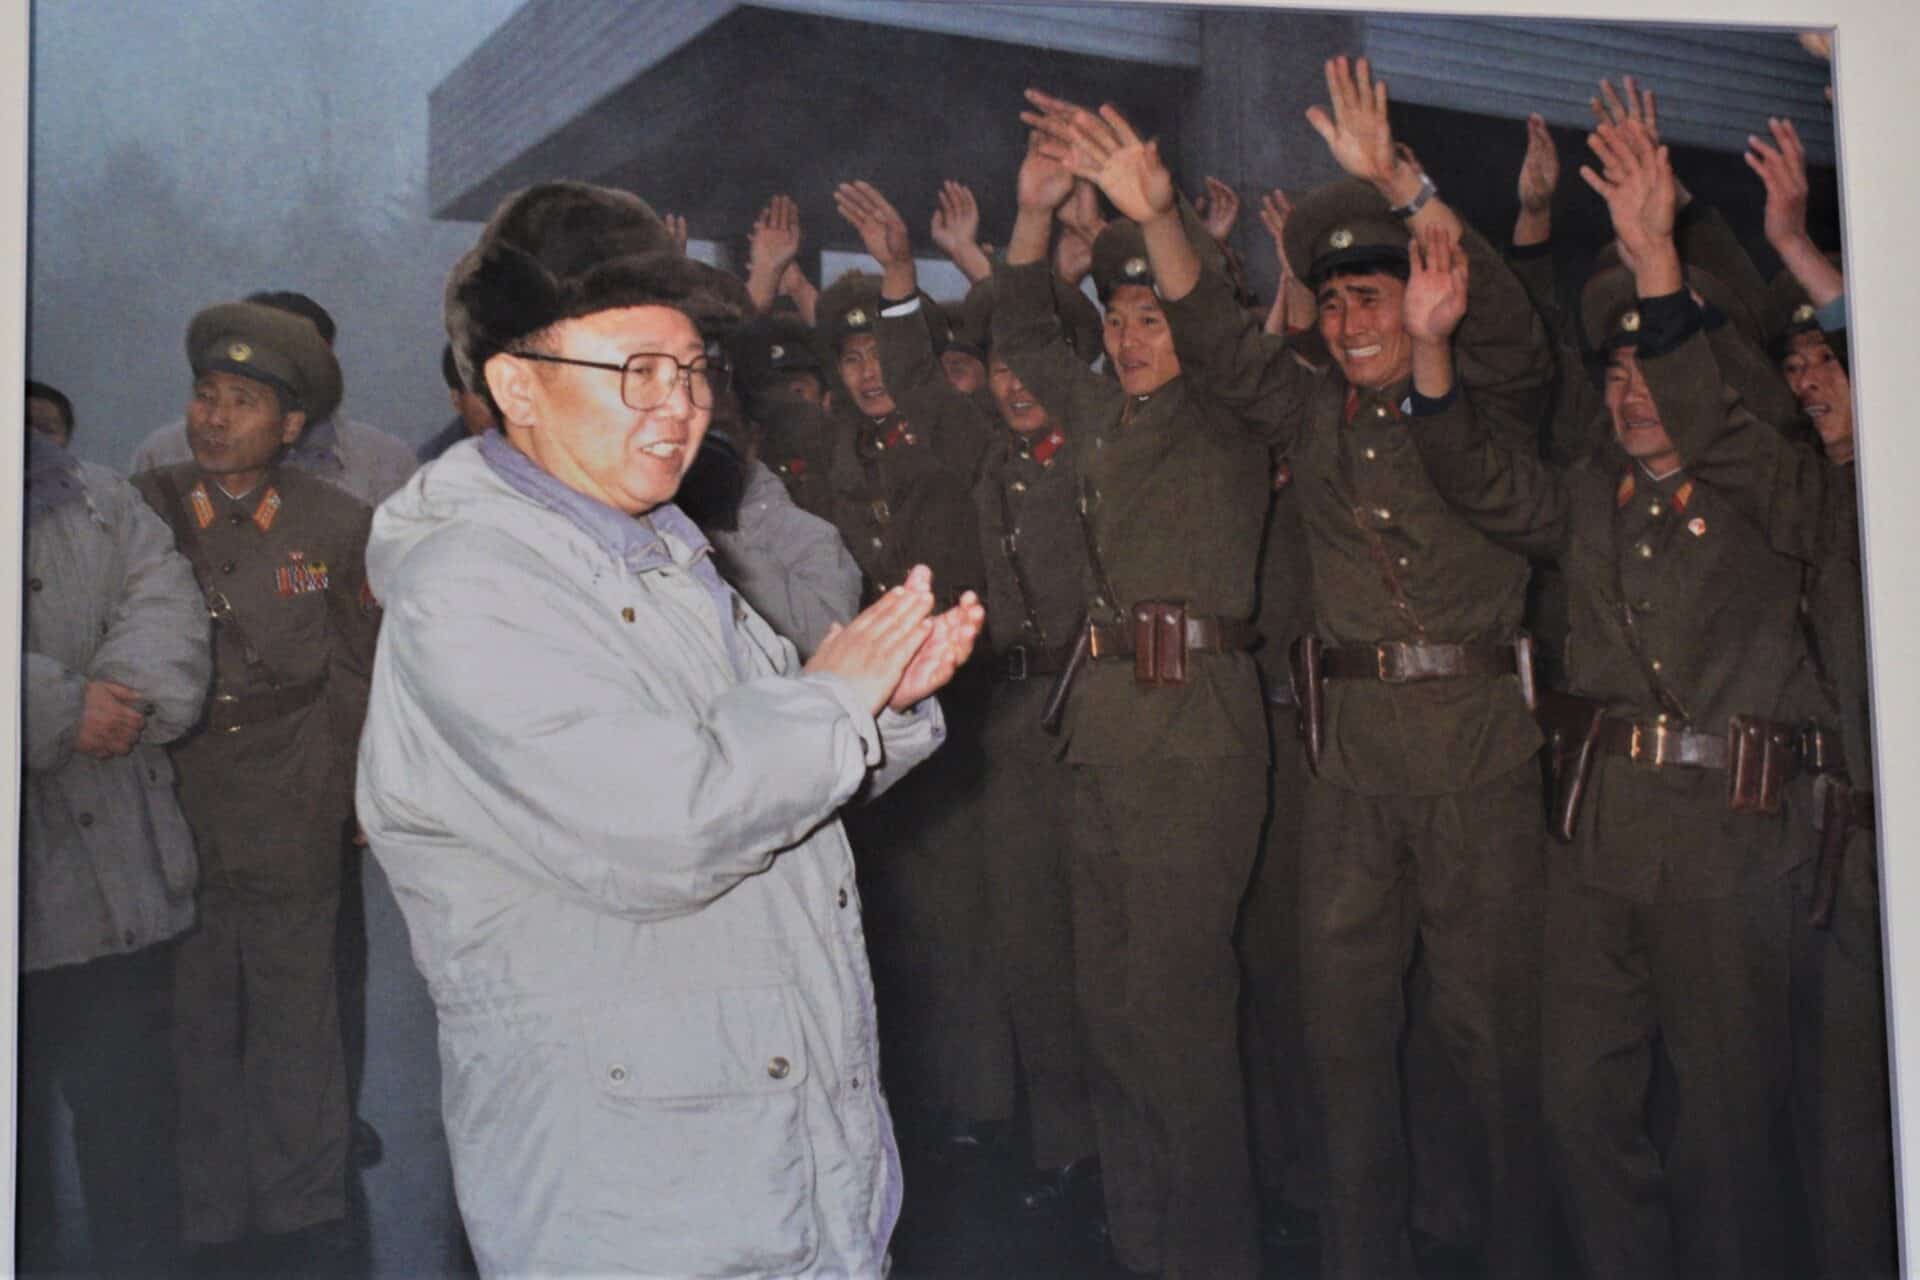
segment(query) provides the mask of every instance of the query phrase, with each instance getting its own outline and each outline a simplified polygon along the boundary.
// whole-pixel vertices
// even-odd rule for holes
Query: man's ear
[[[295,443],[303,431],[307,421],[307,416],[304,410],[294,410],[283,415],[281,435],[281,444],[290,446]]]
[[[507,353],[496,353],[487,360],[482,370],[488,388],[504,423],[531,425],[537,417],[535,407],[537,396],[536,376],[528,362]]]

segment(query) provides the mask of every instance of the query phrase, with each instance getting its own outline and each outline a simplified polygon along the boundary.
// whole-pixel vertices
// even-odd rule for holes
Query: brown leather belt
[[[1603,752],[1658,766],[1670,765],[1723,770],[1728,767],[1729,754],[1727,736],[1685,730],[1660,722],[1647,723],[1608,716],[1602,720],[1596,744]]]
[[[229,733],[292,713],[318,700],[327,685],[323,676],[301,684],[254,694],[242,695],[219,693],[214,695],[208,705],[208,726],[213,732]]]
[[[1189,653],[1242,651],[1253,648],[1258,642],[1260,633],[1251,622],[1207,616],[1188,616],[1185,620],[1186,649]],[[1089,623],[1090,641],[1089,656],[1097,660],[1116,657],[1132,657],[1135,651],[1135,639],[1132,627]]]
[[[1047,648],[1023,645],[1012,645],[994,656],[993,674],[999,679],[1011,682],[1021,682],[1031,677],[1056,675],[1067,667],[1073,646],[1067,645]]]
[[[1475,676],[1517,675],[1519,667],[1514,646],[1485,644],[1468,645],[1401,642],[1382,642],[1368,646],[1348,646],[1324,650],[1322,658],[1322,674],[1329,679],[1369,679],[1392,683],[1401,683]]]

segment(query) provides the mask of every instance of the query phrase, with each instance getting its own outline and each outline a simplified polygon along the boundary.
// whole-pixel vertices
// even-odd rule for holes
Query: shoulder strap
[[[249,671],[270,684],[281,684],[279,677],[269,668],[252,643],[228,596],[214,585],[215,579],[200,533],[199,523],[187,508],[171,468],[154,472],[154,480],[166,505],[166,518],[175,531],[177,547],[191,564],[216,627],[224,630],[239,646]]]

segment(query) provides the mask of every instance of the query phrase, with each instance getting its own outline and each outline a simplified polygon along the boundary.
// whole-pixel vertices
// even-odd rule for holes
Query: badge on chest
[[[281,597],[286,598],[328,590],[328,566],[322,561],[308,559],[303,551],[291,550],[287,553],[287,562],[275,570],[275,591]]]

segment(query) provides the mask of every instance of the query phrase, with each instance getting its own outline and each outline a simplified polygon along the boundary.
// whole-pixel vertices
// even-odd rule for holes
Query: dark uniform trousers
[[[1039,721],[1051,677],[999,683],[985,730],[986,763],[983,820],[989,949],[997,967],[1026,1088],[1033,1163],[1041,1169],[1055,1169],[1096,1152],[1093,1119],[1087,1091],[1081,1031],[1075,1009],[1075,963],[1069,880],[1073,791],[1071,768],[1058,758],[1057,741],[1040,732]]]
[[[1543,944],[1544,890],[1539,852],[1545,840],[1537,764],[1531,759],[1503,776],[1442,795],[1365,796],[1317,779],[1307,789],[1301,857],[1301,972],[1309,1066],[1327,1137],[1327,1192],[1320,1219],[1325,1274],[1369,1278],[1415,1274],[1407,1232],[1408,1190],[1400,1042],[1406,1019],[1404,985],[1417,945],[1423,949],[1432,985],[1428,1015],[1471,1098],[1477,1129],[1475,1181],[1486,1210],[1485,1257],[1490,1275],[1539,1275],[1548,1264],[1547,1201],[1539,1124],[1539,974]]]
[[[334,959],[340,896],[340,841],[350,810],[345,795],[305,780],[328,777],[332,737],[309,722],[326,720],[324,701],[232,735],[202,733],[177,750],[183,808],[194,830],[203,868],[197,923],[177,948],[175,1045],[180,1065],[181,1163],[185,1239],[191,1243],[225,1243],[253,1230],[276,1234],[344,1217],[349,1119]],[[272,779],[260,777],[262,762],[271,762]]]
[[[1123,765],[1073,765],[1072,895],[1076,975],[1087,1038],[1089,1080],[1104,1170],[1110,1231],[1117,1256],[1128,1267],[1175,1277],[1251,1276],[1257,1273],[1244,1106],[1237,1049],[1239,974],[1232,941],[1235,918],[1252,869],[1267,793],[1262,760],[1249,756],[1217,759],[1158,759]]]
[[[1570,867],[1556,874],[1549,902],[1545,1001],[1546,1110],[1570,1226],[1583,1251],[1582,1271],[1593,1278],[1760,1277],[1782,1274],[1784,1239],[1770,1121],[1785,1100],[1788,1076],[1788,952],[1794,931],[1792,887],[1787,877],[1762,880],[1724,898],[1642,903],[1576,881]],[[1686,1084],[1662,1154],[1648,1131],[1647,1102],[1657,1054],[1665,1054]]]
[[[1795,1142],[1820,1275],[1834,1279],[1897,1275],[1892,1124],[1876,840],[1871,831],[1857,831],[1850,840],[1828,930],[1815,929],[1806,921],[1814,890],[1816,863],[1806,862],[1790,876],[1793,938],[1791,1009],[1794,1059],[1792,1097]]]
[[[175,1169],[175,1083],[169,1036],[172,1018],[173,945],[161,944],[82,963],[22,974],[19,992],[18,1266],[23,1273],[55,1269],[59,1265],[55,1165],[58,1106],[64,1100],[71,1112],[75,1153],[86,1206],[91,1250],[91,1270],[106,1274],[166,1274],[178,1239],[178,1181]]]

